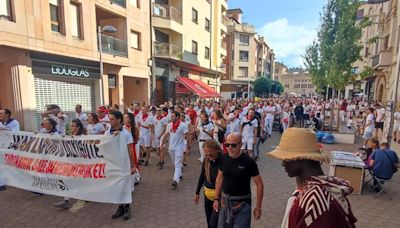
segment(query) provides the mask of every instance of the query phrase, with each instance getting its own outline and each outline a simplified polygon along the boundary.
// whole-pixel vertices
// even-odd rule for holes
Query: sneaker
[[[172,184],[173,188],[176,189],[178,184],[176,181],[173,181]]]
[[[55,207],[63,209],[67,209],[71,208],[72,205],[70,201],[64,200],[62,201],[61,201],[57,203],[54,204]]]
[[[127,205],[126,207],[125,205],[123,216],[124,220],[127,220],[131,218],[131,210],[129,205]]]
[[[163,169],[164,163],[165,162],[160,162],[159,167],[159,169]]]
[[[147,166],[149,165],[149,161],[145,161],[144,165]]]
[[[114,215],[112,215],[112,219],[115,219],[121,217],[123,214],[124,216],[124,206],[122,205],[120,205]]]
[[[0,191],[3,191],[7,189],[5,185],[1,185],[3,186],[0,186]]]

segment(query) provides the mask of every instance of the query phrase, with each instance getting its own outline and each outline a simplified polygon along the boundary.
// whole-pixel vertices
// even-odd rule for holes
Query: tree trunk
[[[331,133],[333,130],[333,126],[334,114],[333,116],[334,112],[334,106],[335,102],[334,101],[336,92],[334,87],[333,89],[332,87],[332,98],[330,108],[330,129]]]
[[[340,104],[338,107],[337,113],[337,117],[336,130],[339,131],[340,123],[341,123],[340,116]],[[338,90],[338,100],[340,100],[341,90]]]

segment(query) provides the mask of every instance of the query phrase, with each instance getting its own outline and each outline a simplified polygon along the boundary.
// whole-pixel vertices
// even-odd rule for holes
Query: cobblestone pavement
[[[10,187],[5,191],[0,192],[0,227],[141,227],[156,227],[160,228],[173,227],[206,227],[203,205],[195,205],[193,199],[198,175],[200,171],[200,164],[197,159],[198,155],[197,150],[192,152],[188,160],[188,165],[184,170],[184,177],[177,190],[172,190],[171,184],[172,166],[168,160],[164,170],[159,170],[155,164],[157,159],[154,155],[149,167],[142,167],[143,180],[134,191],[133,215],[132,219],[127,221],[119,220],[114,220],[110,218],[116,209],[116,205],[106,204],[77,202],[71,210],[62,210],[54,208],[53,203],[62,198],[50,196],[39,196],[29,192]],[[259,162],[259,168],[263,178],[265,187],[262,218],[258,221],[253,221],[253,227],[280,227],[287,199],[295,188],[295,180],[288,178],[279,161],[266,157],[264,152]],[[365,188],[362,195],[353,195],[349,197],[353,211],[358,220],[357,227],[386,227],[390,228],[400,227],[400,183],[400,173],[394,177],[394,182],[389,189],[392,195],[393,201],[389,200],[386,195],[377,198]],[[325,151],[335,150],[354,151],[359,145],[336,145],[324,146]],[[279,133],[274,133],[273,137],[262,146],[262,151],[269,151],[279,143]],[[324,170],[327,171],[328,166],[324,164]]]

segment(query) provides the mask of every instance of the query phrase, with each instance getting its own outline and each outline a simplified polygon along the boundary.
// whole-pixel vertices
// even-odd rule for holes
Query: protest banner
[[[35,192],[96,202],[122,204],[132,202],[131,191],[130,163],[125,138],[118,136],[105,136],[101,135],[66,137],[43,134],[37,134],[29,132],[18,132],[0,131],[0,178],[4,180],[7,185]]]

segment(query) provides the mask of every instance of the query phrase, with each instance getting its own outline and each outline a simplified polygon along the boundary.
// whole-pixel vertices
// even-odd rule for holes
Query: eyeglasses
[[[226,143],[225,145],[228,149],[231,145],[233,147],[231,148],[236,148],[240,143],[233,144],[232,142],[232,144]]]

